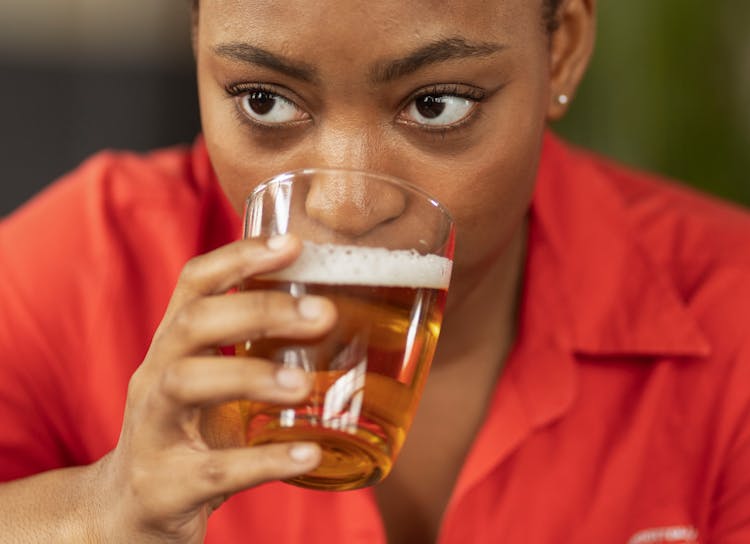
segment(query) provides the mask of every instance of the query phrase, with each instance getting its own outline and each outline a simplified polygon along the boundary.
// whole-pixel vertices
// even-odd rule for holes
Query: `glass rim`
[[[291,170],[277,174],[260,182],[252,191],[244,201],[247,208],[252,198],[273,184],[289,180],[300,175],[308,175],[316,173],[321,173],[328,174],[337,173],[358,174],[377,179],[407,190],[424,198],[442,213],[451,225],[455,223],[452,215],[445,205],[425,190],[415,184],[394,176],[365,170],[346,168],[318,167],[310,167]]]

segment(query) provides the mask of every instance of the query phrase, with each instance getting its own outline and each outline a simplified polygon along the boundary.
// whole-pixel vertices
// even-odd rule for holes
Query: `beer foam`
[[[291,266],[263,277],[276,280],[309,283],[347,285],[357,285],[447,289],[452,269],[452,260],[435,254],[422,255],[414,250],[389,250],[384,248],[326,244],[316,244],[305,242],[300,256]]]

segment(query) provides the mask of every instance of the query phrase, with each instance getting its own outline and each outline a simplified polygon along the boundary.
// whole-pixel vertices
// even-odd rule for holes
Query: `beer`
[[[315,377],[310,397],[300,405],[292,407],[259,402],[242,401],[235,406],[235,418],[244,424],[246,445],[257,445],[270,442],[311,441],[319,443],[323,452],[321,465],[311,472],[288,481],[293,484],[316,489],[345,490],[376,484],[389,473],[412,421],[437,342],[452,261],[443,257],[409,251],[312,244],[306,243],[302,255],[292,266],[276,274],[252,280],[243,288],[283,290],[299,296],[306,294],[328,297],[338,310],[338,321],[333,331],[320,340],[304,342],[275,339],[261,339],[237,346],[237,354],[265,358],[285,365],[303,368]]]

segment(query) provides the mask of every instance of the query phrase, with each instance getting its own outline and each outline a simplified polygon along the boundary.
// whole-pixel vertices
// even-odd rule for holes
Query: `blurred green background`
[[[191,140],[199,129],[196,94],[189,42],[189,3],[185,0],[129,0],[125,2],[93,0],[1,0],[0,5],[0,177],[0,218],[91,154],[103,148],[147,149]],[[634,166],[663,174],[748,206],[750,201],[750,0],[599,0],[599,34],[593,63],[565,119],[555,129],[574,142]]]
[[[597,48],[589,71],[565,119],[557,125],[556,130],[578,144],[594,149],[632,165],[684,181],[698,188],[750,206],[750,33],[750,0],[600,0]]]

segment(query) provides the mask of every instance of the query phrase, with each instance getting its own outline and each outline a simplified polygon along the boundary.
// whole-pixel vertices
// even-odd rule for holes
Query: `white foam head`
[[[391,286],[400,287],[447,289],[452,269],[452,260],[434,254],[422,255],[413,250],[389,250],[384,248],[305,243],[301,255],[292,265],[280,271],[263,276],[270,279],[308,283],[347,285]]]

